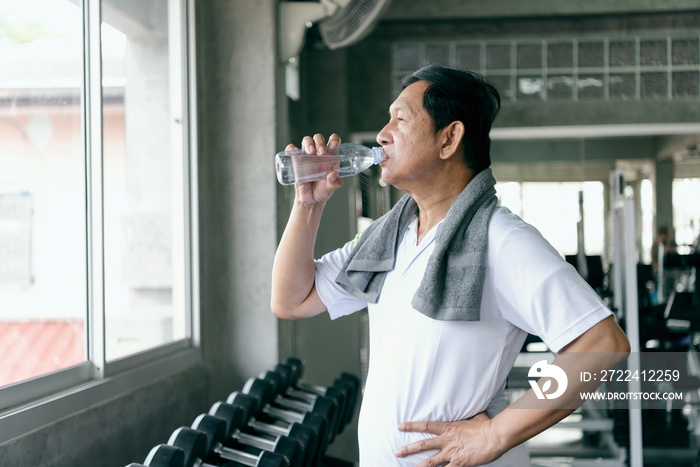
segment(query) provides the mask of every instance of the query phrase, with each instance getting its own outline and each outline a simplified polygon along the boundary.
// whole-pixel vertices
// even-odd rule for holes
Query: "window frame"
[[[179,373],[201,361],[199,313],[199,291],[197,175],[196,78],[194,0],[168,0],[168,29],[173,42],[181,45],[170,52],[170,60],[179,60],[180,66],[170,70],[172,108],[180,109],[171,121],[171,141],[174,155],[178,150],[184,157],[174,176],[182,180],[178,194],[182,201],[182,215],[178,219],[183,231],[172,233],[183,248],[184,262],[184,289],[179,294],[184,300],[186,336],[181,339],[109,362],[105,360],[103,196],[102,175],[103,143],[102,139],[101,0],[82,0],[84,50],[82,103],[83,139],[85,159],[87,230],[87,263],[86,361],[80,364],[0,388],[0,444],[52,422],[161,378]]]

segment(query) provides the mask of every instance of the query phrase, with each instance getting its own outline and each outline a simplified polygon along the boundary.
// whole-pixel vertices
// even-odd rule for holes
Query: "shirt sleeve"
[[[316,268],[315,277],[315,283],[317,292],[321,300],[327,308],[330,318],[334,319],[351,314],[366,307],[368,303],[355,297],[337,284],[335,280],[342,268],[342,267],[354,246],[354,242],[348,242],[345,246],[329,253],[315,261]]]
[[[571,265],[567,263],[534,227],[524,223],[509,230],[501,242],[493,267],[497,271],[496,294],[503,317],[514,325],[541,338],[553,352],[557,352],[599,322],[612,314],[596,294]]]

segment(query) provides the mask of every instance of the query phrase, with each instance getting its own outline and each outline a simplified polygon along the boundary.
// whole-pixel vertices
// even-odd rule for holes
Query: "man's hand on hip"
[[[452,422],[406,422],[399,425],[399,430],[405,432],[418,432],[434,434],[436,437],[423,440],[404,446],[396,452],[396,457],[404,457],[424,451],[439,450],[439,452],[427,460],[418,465],[418,467],[435,467],[449,463],[450,467],[465,467],[482,465],[494,461],[504,453],[497,449],[498,443],[492,430],[491,419],[485,411],[469,419]]]

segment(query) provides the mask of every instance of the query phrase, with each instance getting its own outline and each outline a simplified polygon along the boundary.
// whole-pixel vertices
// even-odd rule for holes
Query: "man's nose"
[[[383,145],[390,144],[390,133],[387,128],[387,124],[377,135],[376,140],[378,144]]]

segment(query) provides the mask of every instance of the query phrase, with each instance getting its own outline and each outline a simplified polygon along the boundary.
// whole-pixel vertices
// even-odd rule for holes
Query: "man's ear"
[[[465,131],[464,124],[460,121],[454,121],[441,130],[442,136],[442,143],[440,157],[445,160],[451,157],[455,154],[460,154],[460,149],[463,136],[464,138]]]

